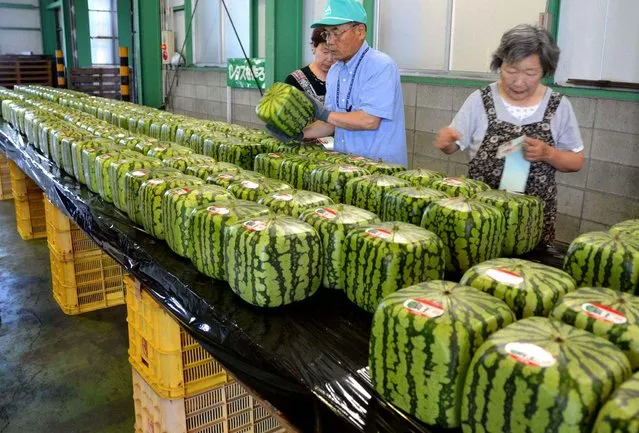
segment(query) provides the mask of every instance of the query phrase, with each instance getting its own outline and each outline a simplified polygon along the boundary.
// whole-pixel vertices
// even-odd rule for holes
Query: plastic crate
[[[45,200],[45,211],[46,217],[48,245],[50,250],[54,250],[57,256],[63,260],[73,260],[76,258],[94,255],[103,254],[99,246],[92,240],[68,217],[61,211],[54,206],[49,200]]]
[[[22,171],[13,161],[9,161],[9,171],[13,199],[36,199],[42,197],[43,192],[37,184],[27,176]]]
[[[14,198],[14,202],[16,215],[16,224],[19,235],[25,240],[42,239],[47,237],[46,226],[46,221],[44,203],[44,195],[41,191],[39,196],[30,197],[26,199]]]
[[[179,326],[178,322],[145,291],[141,289],[138,282],[130,277],[125,278],[128,328],[129,332],[129,360],[132,365],[162,398],[171,399],[191,396],[229,382],[230,378],[221,366],[210,354]]]
[[[163,399],[147,384],[139,373],[133,367],[133,396],[135,408],[135,433],[282,433],[286,430],[257,400],[253,398],[239,382],[234,381],[196,395],[191,397],[175,399]]]
[[[86,256],[77,257],[72,260],[65,260],[56,254],[55,250],[50,249],[50,256],[53,297],[65,314],[74,315],[123,304],[125,300],[123,279],[125,275],[123,268],[109,256],[103,253]]]
[[[11,183],[11,180],[9,164],[9,160],[4,152],[0,152],[0,200],[8,200],[13,198]]]

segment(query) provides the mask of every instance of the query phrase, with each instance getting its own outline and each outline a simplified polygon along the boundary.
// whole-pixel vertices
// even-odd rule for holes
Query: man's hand
[[[458,150],[457,141],[461,139],[462,137],[458,131],[451,127],[447,127],[440,130],[436,138],[434,143],[435,147],[439,149],[446,154],[451,154]]]
[[[315,119],[320,120],[326,122],[328,121],[328,117],[330,113],[320,101],[308,95],[307,96],[309,100],[310,100],[314,107],[314,115]]]
[[[549,162],[551,158],[553,152],[553,148],[544,141],[526,136],[524,139],[524,143],[523,150],[525,159],[531,162]]]
[[[279,141],[286,143],[292,142],[293,141],[297,141],[301,142],[304,138],[303,132],[300,132],[296,137],[290,137],[277,129],[277,128],[271,126],[267,124],[266,129],[269,134]]]

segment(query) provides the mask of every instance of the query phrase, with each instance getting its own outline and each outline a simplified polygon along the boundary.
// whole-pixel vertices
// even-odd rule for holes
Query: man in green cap
[[[368,46],[365,39],[367,30],[367,15],[359,0],[327,0],[323,18],[312,24],[312,28],[323,26],[327,28],[323,35],[337,62],[329,70],[326,81],[326,105],[314,100],[316,121],[304,130],[303,137],[309,139],[320,138],[334,134],[334,150],[407,165],[406,138],[403,101],[399,70],[395,62],[387,55]]]

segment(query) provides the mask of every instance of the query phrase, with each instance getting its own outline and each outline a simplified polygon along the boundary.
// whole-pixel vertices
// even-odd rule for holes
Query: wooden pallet
[[[11,88],[15,85],[20,84],[36,84],[49,86],[53,85],[53,60],[47,56],[28,56],[0,55],[0,86]]]
[[[81,92],[97,96],[114,99],[120,99],[120,79],[119,68],[74,68],[69,70],[69,88]]]

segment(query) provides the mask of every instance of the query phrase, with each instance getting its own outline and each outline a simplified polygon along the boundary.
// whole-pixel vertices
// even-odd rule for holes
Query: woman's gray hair
[[[497,72],[504,62],[511,64],[516,63],[531,55],[538,54],[544,73],[544,77],[554,74],[558,63],[560,50],[550,33],[545,28],[525,24],[521,24],[511,29],[504,33],[499,46],[493,55],[490,67],[493,72]]]

